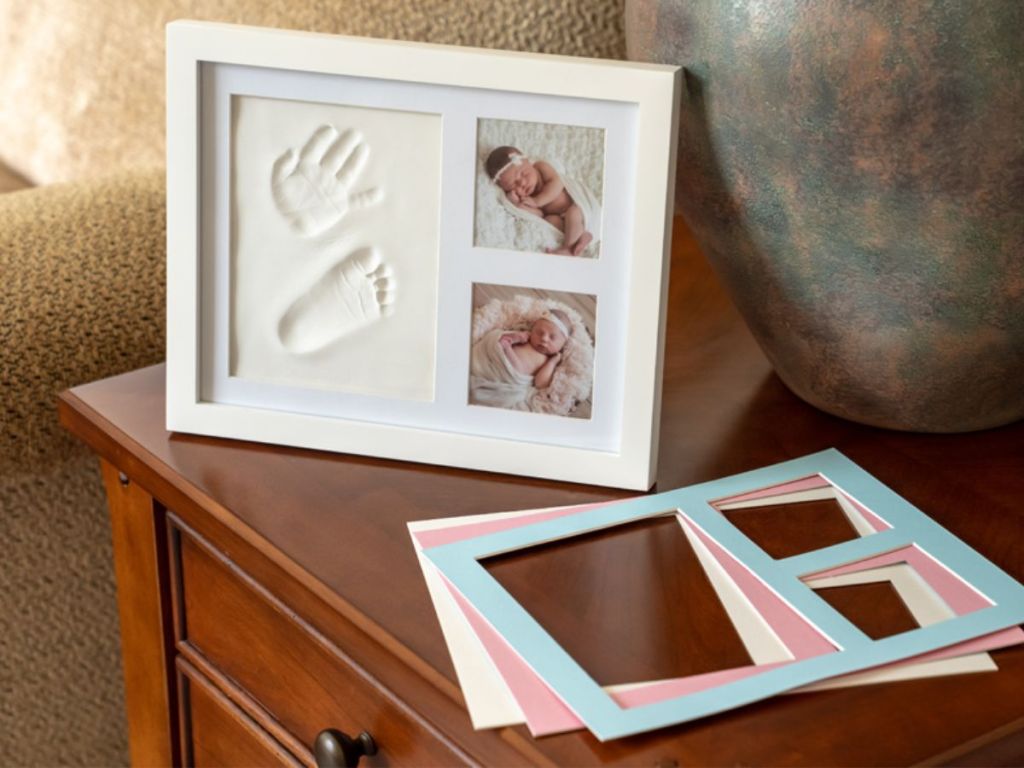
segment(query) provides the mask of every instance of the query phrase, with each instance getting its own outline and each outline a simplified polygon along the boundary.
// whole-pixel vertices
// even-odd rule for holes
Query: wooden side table
[[[536,740],[521,726],[479,733],[472,730],[405,526],[408,520],[577,503],[623,496],[604,489],[183,435],[164,431],[164,368],[156,367],[71,389],[59,399],[61,421],[101,456],[113,523],[132,761],[137,765],[313,765],[318,737],[323,760],[353,761],[372,739],[378,751],[359,763],[374,765],[771,765],[1020,764],[1024,758],[1024,648],[996,652],[997,672],[786,696],[686,725],[602,745],[584,731]],[[963,436],[924,436],[881,431],[831,418],[798,400],[775,377],[680,222],[674,248],[659,487],[668,490],[835,446],[1020,580],[1024,574],[1024,424]],[[736,651],[726,632],[701,639],[687,631],[687,613],[715,611],[714,601],[699,602],[688,587],[647,566],[652,556],[686,561],[678,531],[652,527],[584,543],[566,559],[544,548],[495,563],[495,573],[540,618],[570,616],[568,647],[602,683],[725,665]],[[616,632],[622,611],[653,631],[635,641]],[[664,642],[666,621],[686,643]],[[623,645],[608,653],[609,638]]]

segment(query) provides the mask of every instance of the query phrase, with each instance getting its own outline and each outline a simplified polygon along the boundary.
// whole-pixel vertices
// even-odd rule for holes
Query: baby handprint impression
[[[307,237],[317,236],[335,225],[349,212],[378,203],[383,199],[383,192],[376,186],[353,194],[351,190],[369,158],[369,149],[359,134],[351,129],[341,134],[331,125],[322,125],[314,133],[298,153],[291,148],[275,161],[272,172],[272,195],[278,210],[298,234]]]

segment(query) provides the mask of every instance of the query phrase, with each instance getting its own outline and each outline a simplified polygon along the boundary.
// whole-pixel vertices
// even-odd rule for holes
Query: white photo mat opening
[[[357,39],[177,21],[168,27],[168,428],[183,431],[647,489],[654,479],[672,180],[676,73],[675,69]],[[477,219],[490,131],[522,142],[523,168],[557,169],[573,192],[562,206],[507,214],[519,239],[478,244]],[[497,334],[531,394],[493,408],[476,396],[480,286],[507,303],[488,318],[517,323]],[[515,75],[522,68],[609,67],[621,81],[617,87],[556,86]],[[555,348],[536,347],[530,330],[552,325],[569,333]],[[545,308],[517,317],[511,303],[550,296]],[[588,184],[601,216],[584,206],[570,175]],[[557,152],[582,135],[603,154]],[[507,194],[493,180],[495,200],[511,210]],[[310,204],[317,183],[327,199]],[[570,234],[580,254],[570,255]]]

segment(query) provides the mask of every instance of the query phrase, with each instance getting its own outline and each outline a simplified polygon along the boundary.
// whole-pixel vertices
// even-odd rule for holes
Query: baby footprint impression
[[[278,335],[285,348],[296,354],[312,352],[322,348],[391,312],[395,296],[395,283],[390,267],[382,263],[379,253],[374,248],[365,248],[354,252],[329,269],[289,307],[278,323]]]
[[[367,162],[369,150],[361,136],[352,129],[340,134],[332,125],[323,125],[316,130],[297,155],[293,149],[289,149],[275,161],[272,171],[271,186],[273,199],[279,211],[297,233],[306,237],[318,235],[338,223],[350,211],[378,203],[383,197],[381,190],[376,187],[352,194],[350,190]]]
[[[322,233],[339,222],[348,211],[380,202],[384,194],[376,187],[351,195],[350,188],[365,166],[369,156],[369,149],[356,131],[347,129],[341,136],[332,125],[323,125],[316,130],[298,154],[290,149],[277,159],[272,169],[272,192],[276,207],[298,234],[309,237]],[[278,337],[288,351],[298,354],[316,351],[390,313],[395,295],[395,282],[390,267],[382,263],[381,255],[373,247],[352,252],[329,269],[290,306],[278,322]]]

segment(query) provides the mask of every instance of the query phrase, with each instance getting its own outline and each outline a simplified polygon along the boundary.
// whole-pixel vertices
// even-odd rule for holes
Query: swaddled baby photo
[[[474,284],[469,404],[587,419],[591,418],[594,363],[596,297],[592,295],[488,284]]]
[[[480,118],[477,125],[477,165],[474,245],[478,246],[577,257],[597,258],[600,252],[604,165],[604,130],[599,128]]]

